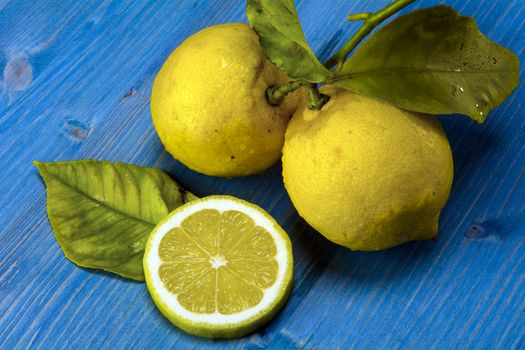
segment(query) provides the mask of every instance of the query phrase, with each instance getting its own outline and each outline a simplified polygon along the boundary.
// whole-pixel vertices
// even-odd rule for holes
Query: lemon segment
[[[192,202],[177,209],[155,228],[149,238],[144,259],[147,286],[154,301],[164,315],[178,327],[192,334],[210,337],[233,338],[245,335],[271,319],[284,304],[292,287],[293,260],[289,238],[279,225],[262,209],[250,203],[229,196],[213,196]]]

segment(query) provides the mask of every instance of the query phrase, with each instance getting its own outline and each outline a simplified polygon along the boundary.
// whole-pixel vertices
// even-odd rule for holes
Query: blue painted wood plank
[[[455,177],[452,195],[442,215],[440,233],[437,242],[416,242],[378,253],[353,252],[328,242],[298,217],[282,185],[280,164],[261,175],[230,180],[207,177],[190,171],[165,153],[152,127],[149,111],[149,95],[154,76],[169,53],[189,35],[209,25],[245,20],[243,1],[102,1],[0,0],[0,194],[0,349],[48,348],[53,349],[101,348],[108,349],[176,348],[187,349],[252,349],[275,348],[339,349],[400,348],[525,349],[525,129],[523,85],[480,126],[463,117],[440,117],[454,151]],[[45,214],[45,190],[31,162],[35,159],[46,161],[83,158],[110,159],[161,168],[198,195],[231,194],[261,205],[277,219],[291,236],[296,264],[295,288],[285,309],[268,326],[241,340],[213,341],[190,336],[173,327],[154,307],[144,285],[107,274],[79,268],[66,260],[55,241]],[[350,0],[316,1],[296,1],[306,35],[321,59],[329,57],[358,26],[345,21],[345,13],[381,8],[390,1],[359,2]],[[514,50],[523,61],[525,10],[522,0],[418,1],[412,8],[444,3],[475,17],[484,34]]]

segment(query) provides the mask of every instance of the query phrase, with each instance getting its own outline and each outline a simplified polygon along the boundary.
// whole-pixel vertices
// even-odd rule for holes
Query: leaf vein
[[[78,193],[89,200],[110,210],[122,216],[124,216],[143,224],[151,227],[152,229],[156,224],[144,220],[138,217],[132,215],[112,206],[107,203],[98,200],[92,197],[87,193],[76,186],[73,186],[54,174],[48,173],[47,175],[58,181],[64,185],[71,188]]]

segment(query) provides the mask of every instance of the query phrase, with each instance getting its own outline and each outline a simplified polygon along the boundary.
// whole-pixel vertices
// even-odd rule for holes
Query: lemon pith
[[[144,264],[148,288],[160,311],[178,327],[190,333],[202,336],[232,338],[245,335],[271,319],[284,304],[291,289],[293,261],[289,239],[282,229],[261,209],[246,202],[226,196],[211,196],[179,208],[154,230],[147,244]]]

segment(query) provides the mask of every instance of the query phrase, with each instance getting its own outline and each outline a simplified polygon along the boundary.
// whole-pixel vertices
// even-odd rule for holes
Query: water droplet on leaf
[[[452,83],[450,84],[451,88],[451,95],[454,97],[458,96],[457,95],[457,89],[455,84]]]

